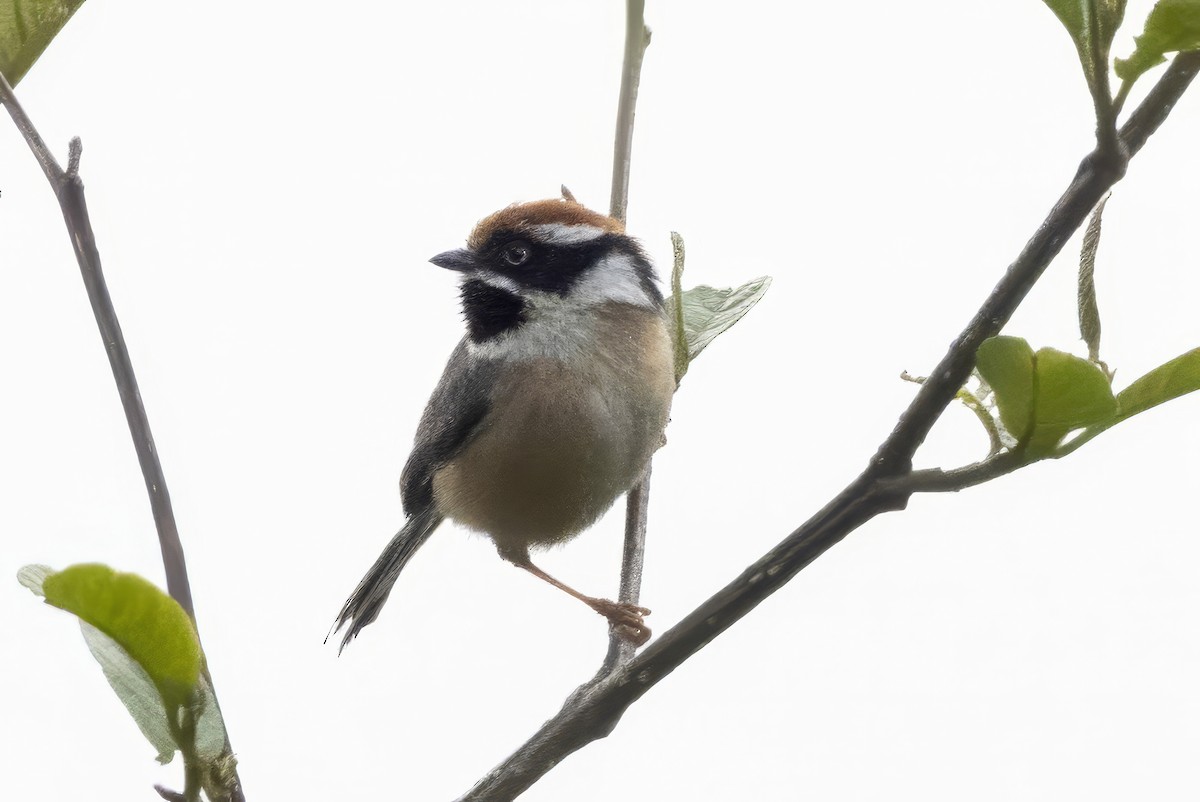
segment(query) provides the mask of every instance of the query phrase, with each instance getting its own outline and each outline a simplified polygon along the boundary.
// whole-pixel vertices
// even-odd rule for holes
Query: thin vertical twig
[[[610,205],[610,215],[624,224],[627,215],[635,111],[644,54],[650,40],[650,32],[644,21],[644,0],[626,0],[626,32],[615,136]],[[635,605],[639,603],[644,556],[651,467],[648,463],[642,477],[627,494],[626,520],[619,597],[620,602]],[[610,628],[608,650],[600,671],[601,675],[612,671],[617,665],[630,659],[637,648],[623,637],[615,628]]]
[[[1028,291],[1096,203],[1124,173],[1124,159],[1114,164],[1109,153],[1097,152],[1085,159],[1077,174],[1034,235],[918,393],[864,472],[779,544],[627,662],[576,689],[552,718],[461,798],[458,802],[497,802],[514,799],[571,754],[614,731],[625,711],[650,689],[850,533],[879,514],[904,509],[912,492],[958,489],[1011,470],[1011,460],[1003,456],[941,480],[934,471],[911,472],[911,457],[968,376],[980,341],[1004,326]],[[1120,132],[1122,153],[1134,156],[1164,120],[1200,70],[1200,51],[1178,55]]]
[[[650,41],[650,32],[644,21],[644,0],[626,0],[626,26],[621,85],[617,113],[610,201],[610,215],[624,224],[627,216],[635,110],[644,55]]]
[[[163,472],[126,344],[101,268],[101,262],[86,203],[83,183],[79,173],[82,146],[79,138],[72,138],[69,148],[68,170],[62,169],[19,103],[6,77],[0,74],[0,98],[41,166],[58,199],[84,283],[110,364],[148,493],[164,566],[168,592],[196,624],[196,620],[184,554]],[[233,771],[221,802],[243,802],[244,797],[237,774]],[[228,755],[233,753],[227,738],[225,746]]]
[[[620,581],[619,600],[623,603],[635,605],[639,603],[643,569],[646,534],[648,526],[648,509],[651,467],[648,463],[639,481],[627,494],[625,532]],[[617,632],[614,628],[610,628],[608,650],[599,672],[599,676],[611,673],[618,665],[631,659],[636,650],[636,646]]]

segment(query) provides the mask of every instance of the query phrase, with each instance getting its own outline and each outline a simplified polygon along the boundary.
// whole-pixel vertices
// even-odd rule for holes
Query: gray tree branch
[[[0,73],[0,98],[41,166],[58,199],[87,293],[112,370],[147,490],[161,550],[169,595],[196,621],[184,554],[163,472],[126,344],[101,268],[101,262],[85,199],[83,183],[78,173],[82,147],[79,138],[72,139],[69,148],[68,169],[63,171],[21,106],[6,78]],[[244,802],[240,781],[233,772],[232,784],[219,802]],[[227,740],[226,752],[233,753]]]
[[[626,0],[626,31],[615,137],[610,206],[610,215],[624,223],[627,215],[635,111],[643,58],[650,36],[644,21],[644,0]],[[652,466],[648,464],[642,477],[627,494],[626,519],[620,585],[618,598],[621,602],[635,605],[639,604],[648,516],[649,486]],[[615,628],[610,627],[608,650],[598,674],[604,675],[632,657],[637,648]]]
[[[914,398],[863,473],[793,533],[628,662],[576,689],[557,714],[459,800],[498,802],[515,798],[570,754],[613,731],[626,709],[647,691],[847,535],[882,512],[904,509],[912,492],[947,489],[933,472],[912,472],[912,457],[971,372],[979,343],[999,332],[1045,269],[1107,191],[1124,175],[1128,159],[1137,153],[1164,120],[1200,70],[1200,51],[1178,55],[1119,133],[1117,148],[1102,144],[1083,161],[1067,189]],[[1008,467],[1003,454],[985,468],[969,467],[946,483],[969,486],[968,480]]]

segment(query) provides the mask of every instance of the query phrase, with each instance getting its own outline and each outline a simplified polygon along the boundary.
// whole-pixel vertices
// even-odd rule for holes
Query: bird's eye
[[[523,243],[519,242],[515,242],[506,246],[501,253],[501,257],[506,263],[512,266],[519,266],[525,263],[529,258],[531,254],[529,247]]]

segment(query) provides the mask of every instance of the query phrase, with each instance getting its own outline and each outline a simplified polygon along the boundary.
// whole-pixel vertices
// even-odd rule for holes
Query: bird
[[[341,608],[331,634],[345,630],[339,652],[378,616],[403,568],[446,519],[489,537],[503,559],[573,596],[609,620],[613,632],[639,646],[652,635],[644,620],[649,609],[580,593],[535,566],[529,552],[560,544],[585,531],[640,479],[654,452],[662,445],[676,383],[672,340],[655,271],[645,251],[618,220],[583,206],[563,186],[563,197],[509,205],[477,222],[463,248],[440,253],[428,261],[460,276],[459,296],[467,330],[451,355],[422,415],[399,485],[406,520]]]

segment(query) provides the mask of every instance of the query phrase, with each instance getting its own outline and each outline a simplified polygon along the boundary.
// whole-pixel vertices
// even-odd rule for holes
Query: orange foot
[[[637,605],[615,602],[605,599],[591,598],[585,601],[592,609],[606,618],[617,634],[625,640],[639,647],[643,645],[650,639],[652,632],[643,619],[652,612],[648,609]]]

